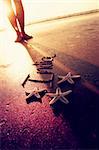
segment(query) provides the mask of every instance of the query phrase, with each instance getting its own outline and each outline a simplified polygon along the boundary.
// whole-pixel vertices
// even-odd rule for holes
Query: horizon
[[[29,24],[33,22],[45,19],[49,19],[55,17],[67,15],[75,13],[97,9],[99,9],[99,0],[78,0],[80,1],[76,0],[75,1],[73,0],[66,1],[64,0],[55,0],[53,1],[49,0],[43,1],[45,0],[31,0],[27,2],[27,0],[22,0],[25,12],[25,24]],[[4,6],[3,1],[0,1],[0,29],[7,28],[8,28],[9,24],[6,14],[7,11]],[[28,11],[29,8],[29,13]],[[74,7],[71,7],[72,6]]]

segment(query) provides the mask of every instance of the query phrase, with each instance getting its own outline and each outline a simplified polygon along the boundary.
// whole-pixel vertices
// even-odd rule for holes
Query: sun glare
[[[10,34],[9,30],[8,32],[6,31],[7,32],[2,32],[2,39],[0,41],[0,64],[1,68],[0,69],[4,68],[3,69],[4,74],[5,72],[4,76],[6,76],[6,74],[9,78],[13,78],[10,80],[14,79],[12,80],[16,79],[15,80],[21,77],[24,77],[24,75],[28,74],[31,68],[31,65],[33,62],[30,56],[25,48],[22,44],[18,43],[17,44],[12,42],[13,41],[9,38],[12,36],[13,37],[12,33]]]
[[[9,26],[9,24],[7,18],[7,14],[9,13],[9,9],[7,5],[6,4],[5,6],[3,1],[0,1],[0,29],[3,29]]]
[[[29,0],[31,1],[26,0],[22,0],[25,12],[25,22],[26,24],[30,23],[34,21],[34,22],[38,20],[46,19],[54,17],[66,15],[79,12],[86,11],[90,10],[99,9],[99,0]],[[9,9],[7,5],[5,3],[4,5],[4,0],[0,0],[0,29],[1,27],[5,28],[6,27],[7,29],[9,24],[7,18],[7,14],[9,13]],[[13,7],[14,9],[14,4]]]

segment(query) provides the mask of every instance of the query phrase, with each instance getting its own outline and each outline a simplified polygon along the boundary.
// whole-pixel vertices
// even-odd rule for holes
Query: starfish
[[[59,76],[57,77],[61,79],[62,80],[58,81],[58,84],[63,83],[61,82],[67,81],[71,84],[75,84],[74,83],[73,79],[76,78],[80,78],[80,75],[72,75],[70,71],[66,76]]]
[[[70,103],[69,102],[65,97],[67,95],[71,93],[72,91],[73,90],[69,90],[65,92],[64,91],[63,93],[59,87],[56,89],[56,93],[46,93],[48,94],[45,94],[53,99],[48,103],[51,105],[55,103],[55,102],[59,100],[66,104]]]
[[[29,98],[33,96],[37,97],[35,98],[40,98],[40,96],[38,88],[35,87],[31,93],[28,93],[30,94],[26,97]]]
[[[41,99],[45,94],[46,92],[47,94],[47,90],[39,90],[39,89],[35,87],[33,91],[31,93],[27,93],[28,95],[26,98],[27,103],[30,103],[32,98],[32,101],[35,100],[33,101]]]

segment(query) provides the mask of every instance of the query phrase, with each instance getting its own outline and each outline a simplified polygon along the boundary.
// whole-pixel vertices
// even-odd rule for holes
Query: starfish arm
[[[35,87],[33,90],[33,91],[38,92],[39,90],[39,88]]]
[[[58,95],[55,93],[46,93],[46,95],[50,97],[54,97]]]
[[[35,94],[33,90],[27,97],[28,98],[34,95],[35,97]]]
[[[66,98],[62,96],[60,99],[63,103],[68,104],[69,102]]]
[[[80,78],[82,76],[78,75],[72,75],[72,78]]]
[[[40,94],[37,92],[33,94],[38,98],[41,98]]]
[[[56,90],[56,94],[58,95],[61,94],[61,89],[58,87]]]
[[[71,93],[72,91],[73,90],[69,90],[67,91],[62,93],[62,96],[65,96]]]
[[[59,98],[59,96],[57,96],[53,98],[49,103],[51,105],[55,103]]]
[[[67,79],[64,78],[62,79],[61,80],[57,82],[59,84],[65,81]]]
[[[71,72],[67,72],[69,73],[65,76],[67,77],[71,77]]]
[[[32,96],[34,94],[32,93],[28,93],[30,94],[26,97],[28,98]]]
[[[59,74],[58,78],[61,79],[65,78],[63,77],[65,76],[60,76]]]
[[[73,82],[72,78],[68,78],[67,80],[70,84],[74,84],[74,80]]]

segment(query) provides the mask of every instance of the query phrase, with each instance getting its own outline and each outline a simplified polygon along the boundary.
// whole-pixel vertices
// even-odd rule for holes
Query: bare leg
[[[32,38],[32,36],[27,35],[25,32],[24,26],[25,28],[24,21],[24,9],[22,4],[22,0],[13,0],[15,5],[16,10],[16,14],[18,21],[20,25],[21,32],[23,39],[27,40]]]
[[[17,37],[18,42],[19,40],[20,42],[22,38],[21,38],[19,29],[17,23],[17,19],[15,14],[13,10],[11,0],[6,0],[5,3],[5,5],[6,3],[9,9],[8,17],[11,24],[15,31],[16,31],[18,39]]]
[[[25,32],[24,29],[24,11],[23,7],[22,2],[21,0],[13,0],[15,5],[16,11],[16,16],[20,25],[21,31],[22,32],[24,33]]]

